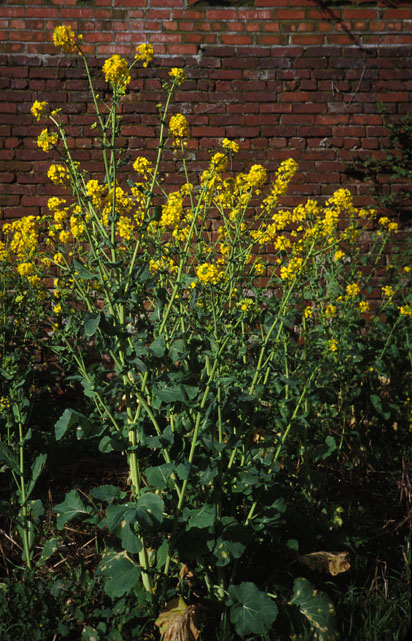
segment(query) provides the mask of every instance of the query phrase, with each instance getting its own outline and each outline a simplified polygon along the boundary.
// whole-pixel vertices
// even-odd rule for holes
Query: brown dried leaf
[[[345,552],[332,553],[324,551],[320,551],[299,556],[298,560],[309,567],[312,571],[330,573],[333,577],[350,569],[350,564],[349,553],[345,551]]]
[[[196,625],[196,606],[193,605],[187,606],[182,597],[180,596],[171,600],[167,605],[165,611],[161,613],[155,623],[159,627],[161,635],[161,641],[196,641],[199,637],[200,632]]]

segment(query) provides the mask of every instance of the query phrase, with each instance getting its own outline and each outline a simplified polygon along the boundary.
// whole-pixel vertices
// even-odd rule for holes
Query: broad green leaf
[[[217,541],[213,553],[217,559],[216,566],[226,566],[231,560],[240,558],[245,550],[250,539],[251,534],[248,529],[233,518],[227,517],[221,520],[225,523],[223,530]]]
[[[185,343],[183,339],[176,339],[171,345],[169,351],[169,355],[172,361],[174,362],[182,360],[186,352]]]
[[[87,280],[91,279],[96,278],[96,275],[94,274],[86,267],[75,258],[73,260],[73,266],[75,270],[81,278]]]
[[[53,555],[57,551],[61,544],[62,540],[60,537],[53,537],[45,542],[42,551],[41,555],[38,562],[41,565]]]
[[[88,625],[87,625],[82,629],[81,641],[100,641],[100,636],[98,631],[94,628]]]
[[[137,519],[142,526],[151,528],[160,526],[163,520],[164,501],[159,495],[147,492],[140,496],[137,502],[137,513],[136,515]]]
[[[336,623],[334,609],[333,605],[328,596],[321,592],[317,591],[307,579],[301,577],[294,580],[293,593],[290,603],[297,606],[310,625],[316,641],[337,641],[339,636],[336,630]]]
[[[206,504],[199,508],[185,511],[186,519],[188,516],[188,522],[187,529],[196,528],[202,529],[203,528],[207,528],[213,526],[216,520],[216,506],[211,504]]]
[[[121,451],[125,450],[127,446],[119,440],[110,436],[103,436],[100,441],[98,447],[101,452],[105,453],[109,453],[113,451]]]
[[[244,582],[239,585],[233,585],[229,587],[229,594],[234,604],[230,608],[230,619],[233,624],[238,635],[243,637],[249,634],[262,635],[269,631],[278,614],[278,609],[276,603],[265,593],[259,590],[255,584],[251,582]]]
[[[165,463],[158,466],[151,467],[146,470],[146,477],[149,484],[157,489],[162,490],[167,488],[169,484],[172,471],[173,471],[174,467],[173,463]]]
[[[127,494],[118,488],[112,485],[103,485],[92,489],[90,493],[92,497],[98,500],[109,502],[115,499],[122,500]]]
[[[20,471],[18,463],[18,459],[11,449],[2,442],[0,440],[0,461],[6,464],[8,468],[18,475],[21,476]]]
[[[163,337],[159,336],[150,344],[149,348],[154,355],[154,356],[158,358],[162,358],[165,352],[166,346],[165,341]]]
[[[88,437],[95,433],[95,427],[91,421],[85,416],[83,414],[72,409],[66,409],[55,424],[55,436],[56,440],[60,440],[63,437],[67,430],[74,426],[77,426],[77,437],[80,438],[84,436]]]
[[[89,313],[87,314],[84,323],[84,332],[87,337],[92,337],[96,332],[100,324],[102,314],[99,312],[95,314]]]
[[[128,522],[128,523],[136,521],[137,517],[137,507],[135,503],[125,503],[121,505],[108,504],[106,511],[107,526],[110,532],[115,533],[120,535],[120,530],[122,522]]]
[[[112,598],[116,598],[121,597],[131,591],[138,581],[140,576],[140,568],[134,564],[128,556],[126,551],[117,552],[112,549],[107,548],[104,553],[102,559],[97,568],[96,575],[105,577],[105,592]]]
[[[90,507],[84,505],[77,491],[73,490],[66,494],[65,500],[61,503],[55,506],[54,510],[57,514],[57,525],[58,529],[62,529],[69,521],[79,515],[83,514],[89,515],[92,511]]]

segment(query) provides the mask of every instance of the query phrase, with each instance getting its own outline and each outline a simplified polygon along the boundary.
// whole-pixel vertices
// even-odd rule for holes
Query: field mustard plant
[[[234,175],[230,170],[229,158],[239,150],[238,142],[224,138],[197,180],[188,166],[184,141],[190,137],[189,120],[181,113],[169,114],[173,92],[187,79],[183,69],[173,67],[164,86],[165,100],[159,108],[160,125],[157,154],[153,162],[141,155],[129,160],[116,145],[121,131],[120,102],[139,63],[145,68],[154,56],[149,43],[138,45],[133,62],[114,54],[105,61],[100,72],[113,91],[104,105],[95,92],[86,56],[82,55],[96,118],[93,135],[101,156],[101,173],[92,176],[71,154],[61,115],[52,109],[48,118],[53,128],[41,131],[38,145],[52,154],[57,146],[61,160],[47,171],[52,184],[65,187],[65,197],[50,197],[47,216],[40,222],[32,216],[6,228],[7,246],[3,250],[11,259],[18,278],[45,293],[50,339],[59,359],[79,383],[92,408],[87,416],[67,407],[55,427],[57,440],[76,427],[78,438],[93,438],[102,452],[123,452],[128,464],[128,498],[112,486],[97,487],[90,504],[73,489],[56,508],[59,529],[75,518],[92,519],[111,533],[96,572],[105,579],[106,593],[115,599],[133,593],[140,604],[148,604],[151,617],[183,590],[182,566],[192,566],[197,584],[189,594],[190,599],[218,604],[219,620],[214,621],[222,640],[272,634],[281,604],[272,570],[253,568],[254,551],[264,542],[278,540],[277,555],[289,552],[287,499],[293,496],[300,469],[324,459],[345,447],[353,398],[371,378],[369,353],[377,353],[375,367],[382,369],[390,346],[377,314],[365,319],[368,303],[358,296],[368,290],[394,226],[368,210],[355,208],[350,191],[340,188],[322,204],[310,199],[290,209],[280,204],[299,168],[293,157],[282,161],[276,169],[254,163]],[[397,314],[392,327],[407,327],[411,301],[401,300],[397,288],[384,284],[382,292],[397,304],[384,306],[385,314]],[[57,27],[53,43],[67,53],[81,53],[79,40],[70,27]],[[171,187],[161,175],[165,150],[181,163],[181,185]],[[313,602],[326,618],[333,638],[332,604],[313,595]],[[361,256],[359,234],[376,222],[377,230],[371,230],[368,252]],[[31,109],[35,120],[46,117],[50,106],[37,100]],[[244,618],[248,602],[264,613],[262,620]],[[346,386],[353,375],[359,383],[355,389]],[[332,406],[341,410],[332,417]]]

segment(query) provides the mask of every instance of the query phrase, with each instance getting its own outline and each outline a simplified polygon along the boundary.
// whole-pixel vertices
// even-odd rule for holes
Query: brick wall
[[[84,35],[84,49],[91,57],[91,68],[102,93],[107,88],[99,73],[104,59],[115,53],[132,57],[136,45],[147,40],[154,45],[156,58],[148,69],[138,69],[123,104],[125,144],[130,148],[132,160],[138,152],[153,156],[156,145],[156,105],[162,97],[161,84],[171,66],[184,66],[189,79],[176,93],[173,109],[187,115],[193,135],[189,145],[194,168],[202,168],[210,157],[209,152],[224,135],[241,143],[234,169],[242,169],[254,162],[263,163],[270,172],[286,157],[293,156],[301,165],[288,202],[295,202],[305,196],[322,198],[341,185],[350,186],[359,205],[370,201],[366,187],[344,176],[345,163],[355,155],[380,154],[389,141],[377,107],[380,101],[395,118],[411,111],[412,83],[412,2],[395,3],[354,0],[346,4],[316,0],[256,0],[243,8],[236,0],[210,7],[214,2],[190,0],[30,0],[0,0],[0,205],[6,219],[40,212],[55,189],[46,177],[51,157],[37,148],[36,138],[45,125],[35,123],[29,111],[34,100],[47,100],[54,108],[61,107],[67,120],[71,146],[77,159],[85,162],[89,171],[99,171],[98,154],[93,147],[90,126],[94,121],[83,71],[77,57],[58,54],[51,41],[54,27],[66,23]],[[172,155],[163,166],[171,184],[178,180]]]

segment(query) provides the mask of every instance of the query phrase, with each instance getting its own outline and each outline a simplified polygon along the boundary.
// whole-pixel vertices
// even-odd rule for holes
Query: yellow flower
[[[312,307],[308,306],[304,309],[304,316],[306,320],[312,316]]]
[[[6,410],[10,409],[11,405],[9,397],[3,396],[1,397],[0,398],[0,414]]]
[[[57,144],[58,140],[58,134],[54,133],[49,134],[48,130],[44,129],[38,137],[37,142],[38,147],[42,149],[43,151],[48,152]]]
[[[412,271],[412,267],[408,266],[404,266],[403,271],[406,273],[410,273]]]
[[[70,26],[63,25],[58,27],[54,30],[53,37],[53,42],[55,47],[61,48],[63,52],[68,53],[76,53],[79,49],[76,39],[76,35]],[[77,39],[82,39],[82,35],[78,35]]]
[[[135,170],[137,174],[142,175],[146,180],[149,175],[153,173],[154,169],[151,164],[149,160],[144,157],[139,156],[141,157],[137,157],[133,165],[133,169]]]
[[[228,150],[233,153],[237,153],[239,150],[239,146],[237,143],[226,138],[224,138],[221,143],[223,148]]]
[[[345,253],[341,250],[337,250],[334,254],[334,261],[336,262],[344,258],[345,257]]]
[[[412,307],[409,305],[406,305],[398,307],[399,310],[401,315],[406,316],[412,316]]]
[[[254,270],[256,274],[257,275],[259,276],[265,273],[265,268],[264,264],[260,263],[261,262],[256,262],[254,265]]]
[[[180,146],[181,139],[189,137],[190,133],[189,124],[185,116],[181,114],[177,114],[172,116],[169,122],[169,129],[170,133],[175,139],[173,143],[174,146]]]
[[[337,346],[337,342],[335,338],[332,338],[328,343],[329,350],[333,352],[336,352],[338,348]]]
[[[53,312],[57,315],[61,314],[62,310],[62,307],[60,303],[53,305]]]
[[[186,79],[186,75],[183,69],[174,67],[169,73],[169,75],[173,80],[176,85],[181,85]]]
[[[20,263],[16,268],[16,269],[20,276],[27,276],[31,275],[34,271],[34,267],[33,263],[23,262],[25,263]]]
[[[248,312],[252,311],[254,307],[254,303],[253,299],[249,298],[244,298],[237,303],[237,305],[243,313],[244,312]]]
[[[102,68],[105,75],[105,80],[122,93],[124,92],[131,79],[129,72],[128,64],[125,58],[122,58],[116,54],[106,60]]]
[[[346,290],[348,297],[356,297],[360,292],[360,286],[356,283],[351,283],[353,284],[349,284],[346,286]]]
[[[247,183],[250,188],[254,188],[258,189],[261,188],[267,179],[267,174],[266,169],[262,166],[257,164],[252,166],[247,175]]]
[[[325,309],[325,314],[327,318],[331,318],[335,316],[337,309],[336,311],[336,306],[332,304],[329,304]]]
[[[297,275],[301,269],[303,263],[303,259],[299,257],[293,257],[290,261],[287,266],[282,266],[280,270],[280,277],[285,280],[293,280]]]
[[[69,232],[63,230],[63,231],[60,232],[59,237],[59,241],[62,243],[66,243],[70,240],[70,236],[71,236]]]
[[[368,312],[370,309],[370,305],[368,301],[360,301],[358,306],[361,313]]]
[[[387,296],[388,298],[392,298],[395,292],[392,286],[383,286],[381,289],[383,295]]]
[[[135,59],[143,62],[143,67],[147,67],[153,58],[154,52],[153,46],[149,43],[142,43],[136,47],[135,55]]]
[[[51,181],[55,184],[67,185],[70,180],[70,176],[69,172],[65,166],[61,165],[51,165],[48,171],[48,176]]]
[[[204,284],[211,284],[216,285],[223,275],[223,272],[219,272],[219,270],[212,264],[208,263],[204,263],[197,268],[196,273],[199,280]]]
[[[47,102],[43,102],[35,101],[32,106],[31,108],[31,112],[34,118],[38,121],[45,116],[48,105],[48,103]]]

